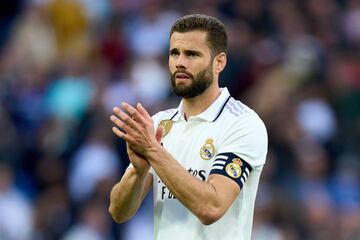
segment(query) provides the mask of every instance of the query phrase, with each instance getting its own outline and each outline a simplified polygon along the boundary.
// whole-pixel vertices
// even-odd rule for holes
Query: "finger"
[[[136,121],[140,123],[145,123],[145,118],[139,113],[137,109],[136,109],[130,105],[124,102],[121,105],[123,106],[125,110],[129,113],[132,118]]]
[[[116,127],[112,127],[112,132],[113,130],[114,134],[123,139],[127,142],[131,144],[132,144],[136,141],[133,140],[135,139],[133,138],[127,134],[123,132]]]
[[[110,119],[115,125],[121,129],[123,129],[126,133],[130,135],[134,135],[135,133],[133,129],[128,125],[115,116],[113,115],[111,115]]]
[[[133,128],[139,129],[140,128],[139,124],[126,113],[124,111],[117,107],[115,107],[114,109],[113,107],[113,112],[115,113],[117,117],[119,117],[121,121],[122,121],[128,125]]]
[[[146,110],[141,104],[142,103],[138,103],[137,105],[137,109],[143,117],[144,117],[149,120],[150,120],[152,119],[148,112]]]
[[[117,127],[112,127],[112,130],[115,134],[116,135],[121,138],[125,140],[125,136],[126,134],[118,129]]]

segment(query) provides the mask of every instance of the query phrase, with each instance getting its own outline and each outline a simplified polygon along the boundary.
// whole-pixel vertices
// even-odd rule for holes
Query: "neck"
[[[213,84],[204,92],[200,95],[193,98],[183,99],[183,110],[186,118],[188,119],[192,116],[198,115],[204,111],[220,96],[221,92],[219,87],[217,84]]]

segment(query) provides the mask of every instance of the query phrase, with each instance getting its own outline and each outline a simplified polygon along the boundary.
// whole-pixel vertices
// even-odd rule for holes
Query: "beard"
[[[174,93],[178,96],[184,98],[193,98],[200,95],[201,94],[212,84],[214,78],[212,70],[212,64],[209,64],[206,68],[194,76],[190,73],[184,70],[178,70],[171,74],[171,81]],[[178,86],[176,84],[176,80],[175,75],[178,73],[184,73],[188,75],[191,81],[191,84],[187,86],[182,85]]]

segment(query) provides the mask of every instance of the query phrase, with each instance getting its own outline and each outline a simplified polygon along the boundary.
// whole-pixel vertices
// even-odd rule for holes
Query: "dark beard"
[[[171,80],[174,93],[178,96],[184,98],[193,98],[200,95],[201,94],[211,85],[213,81],[212,64],[209,64],[209,66],[197,74],[195,77],[191,74],[185,71],[175,71],[174,74],[171,74]],[[192,83],[188,86],[176,86],[175,78],[175,74],[180,72],[185,73],[189,76],[192,81]]]

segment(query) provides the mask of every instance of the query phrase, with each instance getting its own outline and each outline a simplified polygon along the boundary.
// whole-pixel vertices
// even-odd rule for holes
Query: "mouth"
[[[177,79],[183,80],[190,79],[190,76],[188,74],[184,73],[176,73],[175,76],[176,80]]]
[[[191,84],[191,81],[193,78],[192,74],[185,71],[178,70],[177,72],[176,70],[173,76],[175,82],[173,83],[176,85],[186,85]]]

